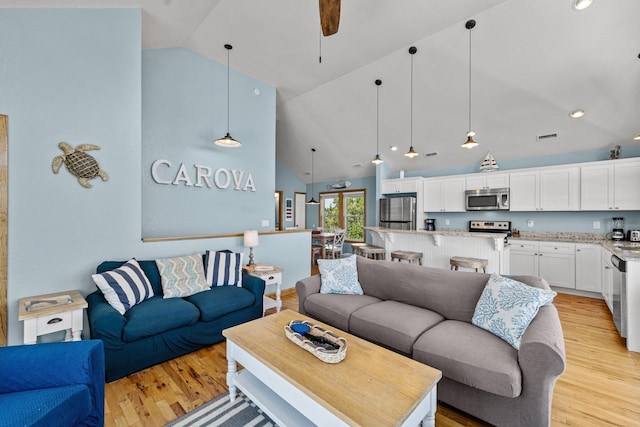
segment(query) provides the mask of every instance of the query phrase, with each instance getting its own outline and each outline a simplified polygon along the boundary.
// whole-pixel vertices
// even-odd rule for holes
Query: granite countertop
[[[640,262],[640,243],[636,242],[620,241],[613,241],[606,238],[606,233],[583,233],[561,232],[525,232],[521,231],[519,236],[509,238],[510,241],[526,240],[527,241],[542,241],[575,243],[598,244],[622,259],[628,261]],[[634,249],[626,249],[630,247]]]
[[[491,239],[499,238],[503,238],[508,234],[504,233],[493,233],[473,232],[463,229],[441,229],[433,231],[421,230],[401,230],[382,227],[364,227],[365,229],[373,232],[386,233],[414,234],[425,235],[454,236],[472,237],[493,238]]]
[[[509,238],[508,241],[516,241],[520,240],[535,241],[564,242],[575,243],[596,244],[600,245],[609,251],[622,259],[627,261],[640,262],[640,242],[617,241],[613,241],[606,238],[606,233],[588,233],[566,232],[530,232],[520,231],[519,236]],[[381,227],[365,227],[365,229],[373,232],[429,235],[452,236],[496,238],[503,238],[507,233],[491,233],[473,232],[463,229],[442,229],[434,231],[420,230],[400,230]],[[632,247],[634,249],[626,249]]]

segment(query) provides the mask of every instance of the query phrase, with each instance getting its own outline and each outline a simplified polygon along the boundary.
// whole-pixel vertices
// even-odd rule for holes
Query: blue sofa
[[[183,298],[163,298],[161,279],[155,260],[137,261],[150,280],[155,296],[134,306],[122,315],[107,303],[100,289],[87,296],[88,308],[87,312],[91,338],[103,340],[105,352],[106,381],[110,382],[140,370],[225,340],[221,330],[261,317],[263,308],[264,280],[248,275],[243,276],[242,287],[230,286],[220,286]],[[106,261],[98,266],[97,273],[113,270],[126,261]]]
[[[95,340],[49,343],[43,344],[0,347],[0,427],[29,426],[55,427],[88,426],[104,426],[104,354],[102,342]]]

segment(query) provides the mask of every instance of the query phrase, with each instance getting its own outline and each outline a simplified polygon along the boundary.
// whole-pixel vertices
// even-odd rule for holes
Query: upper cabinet
[[[466,190],[472,190],[494,188],[505,188],[509,187],[509,173],[500,173],[493,172],[489,173],[485,173],[466,176]]]
[[[581,210],[640,210],[640,194],[637,187],[640,180],[640,160],[634,160],[626,162],[588,166],[582,167],[581,182]]]
[[[465,201],[464,197],[465,187],[465,178],[450,178],[446,179],[424,179],[423,206],[425,212],[465,212]]]
[[[576,167],[554,168],[543,170],[510,173],[510,211],[565,211],[580,210],[580,168]]]
[[[417,177],[413,178],[399,179],[395,179],[383,180],[381,183],[381,194],[413,193],[417,192],[418,188],[421,178]]]

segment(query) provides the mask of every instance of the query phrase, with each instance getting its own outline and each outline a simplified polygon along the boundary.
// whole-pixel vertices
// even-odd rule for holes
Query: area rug
[[[275,423],[265,414],[250,400],[243,393],[239,392],[233,403],[229,401],[229,394],[226,393],[204,404],[174,421],[164,427],[202,427],[206,426],[233,427],[275,427]]]

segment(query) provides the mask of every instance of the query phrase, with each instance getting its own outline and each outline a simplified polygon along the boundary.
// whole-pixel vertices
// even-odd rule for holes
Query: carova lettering
[[[183,185],[189,187],[203,187],[212,188],[213,185],[220,189],[226,189],[233,185],[234,190],[256,192],[255,184],[251,173],[240,170],[223,168],[219,168],[214,171],[211,167],[204,165],[194,164],[192,169],[189,170],[185,164],[181,163],[176,173],[172,171],[172,163],[164,159],[160,159],[153,162],[151,169],[152,178],[157,184],[168,185]]]

